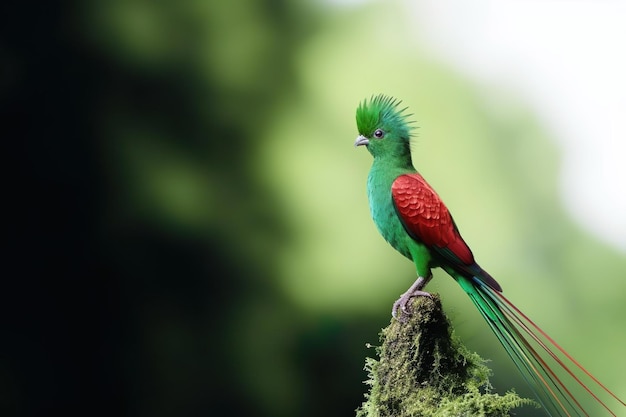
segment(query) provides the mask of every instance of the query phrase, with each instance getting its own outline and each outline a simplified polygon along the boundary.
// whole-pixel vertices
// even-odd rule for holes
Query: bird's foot
[[[421,296],[432,297],[430,293],[421,290],[432,277],[432,275],[427,278],[419,277],[407,291],[401,295],[399,299],[394,302],[392,309],[392,316],[398,320],[398,309],[402,312],[403,315],[408,315],[412,314],[408,308],[408,304],[411,298]]]
[[[420,296],[433,297],[430,293],[423,291],[419,290],[410,293],[406,291],[399,299],[394,302],[392,309],[392,316],[398,320],[398,310],[402,310],[402,315],[408,315],[412,314],[409,308],[408,309],[408,304],[411,298]]]

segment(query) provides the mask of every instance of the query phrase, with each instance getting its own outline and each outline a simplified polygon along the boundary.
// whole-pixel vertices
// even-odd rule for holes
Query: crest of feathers
[[[363,100],[356,109],[356,118],[359,134],[370,137],[377,128],[385,127],[394,129],[404,138],[409,139],[411,135],[410,131],[414,128],[410,125],[415,122],[407,119],[413,114],[404,114],[408,107],[399,108],[401,101],[389,96],[383,94],[379,94],[368,99]]]

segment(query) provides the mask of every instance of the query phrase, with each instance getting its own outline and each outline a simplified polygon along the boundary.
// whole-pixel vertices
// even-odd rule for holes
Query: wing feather
[[[432,188],[419,173],[400,175],[393,183],[391,191],[394,204],[397,212],[405,228],[410,235],[423,243],[448,260],[456,264],[450,265],[455,267],[466,266],[471,266],[475,264],[472,252],[462,238],[446,206]]]

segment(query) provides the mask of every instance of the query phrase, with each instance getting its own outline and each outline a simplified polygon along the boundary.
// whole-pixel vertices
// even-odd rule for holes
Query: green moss
[[[432,298],[419,297],[412,300],[413,314],[392,321],[380,334],[382,345],[376,348],[379,359],[367,358],[365,367],[369,374],[368,384],[371,390],[366,395],[366,400],[357,411],[357,417],[416,417],[447,416],[498,417],[509,416],[509,411],[526,404],[535,404],[531,400],[520,398],[515,392],[509,392],[504,395],[490,393],[491,386],[488,379],[491,373],[480,356],[468,350],[452,332],[449,321],[443,312],[438,294]]]

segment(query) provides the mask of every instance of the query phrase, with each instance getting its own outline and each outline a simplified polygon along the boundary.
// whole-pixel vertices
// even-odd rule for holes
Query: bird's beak
[[[369,140],[364,136],[363,135],[359,135],[356,139],[356,140],[354,144],[355,147],[363,145],[367,145],[369,144]]]

